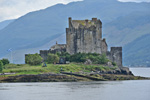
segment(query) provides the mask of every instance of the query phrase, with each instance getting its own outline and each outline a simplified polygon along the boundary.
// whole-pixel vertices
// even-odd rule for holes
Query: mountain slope
[[[104,28],[104,32],[107,34],[104,34],[104,37],[106,37],[109,45],[114,46],[123,46],[131,42],[137,38],[138,38],[145,34],[150,33],[150,12],[134,12],[130,14],[123,17],[121,17],[103,26]]]
[[[4,28],[9,24],[15,20],[13,19],[11,20],[7,20],[0,22],[0,30]]]
[[[141,66],[145,66],[149,67],[150,65],[150,52],[149,54],[150,48],[150,33],[148,34],[146,34],[138,38],[132,42],[128,44],[124,47],[124,64],[126,65],[135,66],[139,66],[137,67]]]

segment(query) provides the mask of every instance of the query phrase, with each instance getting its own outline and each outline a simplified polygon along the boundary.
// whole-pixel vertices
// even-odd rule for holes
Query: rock
[[[113,67],[112,62],[107,62],[107,66],[109,67]]]
[[[122,74],[127,75],[133,75],[133,74],[129,69],[128,67],[121,67],[120,69],[122,73]]]
[[[83,63],[86,64],[92,64],[92,61],[89,59],[88,59]]]

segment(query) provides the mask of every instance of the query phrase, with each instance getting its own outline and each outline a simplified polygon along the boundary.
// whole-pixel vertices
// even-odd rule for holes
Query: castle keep
[[[102,39],[102,22],[96,18],[92,18],[92,20],[72,20],[70,17],[69,19],[69,28],[66,28],[66,34],[67,48],[67,52],[71,54],[80,53],[78,52],[83,53],[96,53],[100,54],[108,52],[107,51],[107,44],[105,40],[106,39]]]
[[[68,52],[70,54],[75,54],[80,52],[81,53],[96,53],[101,54],[105,53],[109,59],[113,62],[116,62],[119,67],[122,67],[122,47],[111,47],[111,49],[112,50],[108,51],[108,47],[105,39],[102,38],[102,24],[101,20],[100,20],[96,18],[92,18],[92,20],[72,20],[72,18],[69,18],[69,28],[66,28],[66,44],[57,44],[53,46],[48,50],[40,50],[40,54],[43,59],[46,60],[47,58],[48,53],[64,52]]]

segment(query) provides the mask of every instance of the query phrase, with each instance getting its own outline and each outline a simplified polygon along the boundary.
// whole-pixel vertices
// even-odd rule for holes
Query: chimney
[[[104,39],[103,37],[103,41],[106,41],[105,37]]]
[[[97,20],[97,18],[92,18],[92,21],[96,22]]]
[[[69,29],[71,27],[71,23],[72,19],[70,16],[68,20],[69,20]]]

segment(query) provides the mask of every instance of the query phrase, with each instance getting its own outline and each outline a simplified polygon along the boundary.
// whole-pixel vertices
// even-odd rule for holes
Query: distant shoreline
[[[131,66],[133,67],[126,66],[126,67],[131,68],[150,68],[150,67],[135,67]]]

